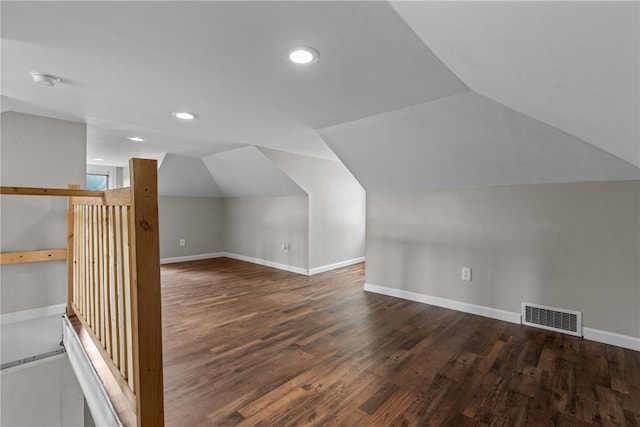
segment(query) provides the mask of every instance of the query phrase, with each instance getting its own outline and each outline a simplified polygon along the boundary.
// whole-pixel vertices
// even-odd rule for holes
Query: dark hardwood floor
[[[223,258],[162,266],[166,425],[171,426],[288,426],[317,425],[354,426],[465,426],[640,425],[640,353],[573,337],[384,296],[363,292],[364,264],[307,277]]]

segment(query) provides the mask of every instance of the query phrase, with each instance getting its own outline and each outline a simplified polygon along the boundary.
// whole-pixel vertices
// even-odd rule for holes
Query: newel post
[[[133,362],[136,390],[137,425],[143,427],[164,426],[163,377],[161,306],[158,206],[157,173],[157,161],[145,159],[130,159],[130,184],[131,192],[130,231],[132,278],[132,300]]]

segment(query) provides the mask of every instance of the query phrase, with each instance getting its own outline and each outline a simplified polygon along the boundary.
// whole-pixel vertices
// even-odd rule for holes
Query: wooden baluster
[[[121,341],[122,347],[122,356],[125,361],[124,371],[130,387],[135,392],[136,388],[135,383],[135,377],[133,374],[133,349],[134,345],[133,341],[132,298],[130,256],[129,229],[129,208],[124,205],[121,209],[122,219],[121,228],[122,238],[121,253],[123,269],[123,274],[121,278],[122,284],[122,292],[120,296],[119,303],[123,314],[122,319]]]
[[[74,261],[75,257],[74,246],[75,224],[74,206],[73,205],[72,200],[69,196],[68,202],[67,221],[67,272],[68,276],[67,297],[67,312],[70,316],[74,313],[73,308],[73,304],[75,292],[74,279]],[[67,187],[70,189],[80,189],[80,185],[76,184],[71,184]]]

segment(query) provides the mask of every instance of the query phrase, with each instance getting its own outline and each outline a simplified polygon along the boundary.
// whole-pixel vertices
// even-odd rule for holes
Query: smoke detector
[[[52,87],[62,80],[61,79],[53,75],[36,72],[31,72],[32,79],[37,83],[45,86]]]

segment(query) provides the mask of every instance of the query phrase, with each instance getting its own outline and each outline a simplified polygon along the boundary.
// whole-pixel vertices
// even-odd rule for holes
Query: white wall
[[[233,254],[305,270],[308,268],[308,199],[306,195],[296,195],[293,196],[255,197],[247,198],[230,198],[224,199],[223,212],[223,239],[225,252]],[[288,252],[284,252],[281,247],[282,243],[287,243],[291,246]]]
[[[260,149],[309,195],[309,269],[314,269],[364,257],[365,246],[366,194],[364,189],[342,163],[334,161],[309,157],[275,150]]]
[[[370,284],[518,313],[522,301],[582,311],[584,326],[640,339],[640,180],[629,181],[508,186],[468,190],[367,192],[367,248],[366,281]],[[462,266],[473,268],[472,282],[461,281]]]
[[[20,426],[31,427],[44,426],[48,427],[61,426],[59,427],[85,426],[84,396],[66,355],[62,354],[37,361],[6,369],[0,372],[1,396],[0,406],[2,409],[0,417],[0,425],[16,427]]]
[[[160,252],[164,263],[192,259],[223,252],[274,262],[294,263],[297,268],[309,269],[315,273],[352,262],[359,262],[364,258],[366,191],[340,162],[309,157],[250,146],[213,154],[202,160],[167,154],[160,170],[160,211]],[[289,233],[291,226],[259,216],[276,212],[280,215],[295,217],[296,224],[302,221],[298,207],[293,211],[287,211],[291,199],[283,196],[295,196],[308,200],[306,227],[308,231],[306,253],[308,258],[303,260],[300,244],[296,243],[295,252],[281,253],[281,245],[291,239],[282,240],[281,235]],[[176,197],[202,195],[220,191],[223,199],[211,199],[200,197]],[[193,176],[200,176],[207,169],[213,178],[194,180]],[[241,206],[248,206],[254,212],[240,212]],[[220,241],[219,234],[224,227],[226,236]],[[186,247],[179,247],[179,241],[186,238]],[[263,224],[268,230],[263,232],[255,224]],[[255,207],[267,203],[267,211]],[[225,215],[219,214],[222,206],[226,206]],[[278,199],[286,205],[276,207]]]
[[[223,199],[219,198],[193,197],[183,197],[161,196],[159,202],[160,250],[161,259],[193,256],[223,252],[222,232],[223,226]],[[180,239],[185,239],[185,247],[179,246]]]
[[[86,180],[86,124],[52,119],[12,112],[4,112],[1,117],[1,181],[4,186],[48,187],[65,188],[69,184],[79,184],[83,186]],[[53,317],[51,327],[42,327],[43,319],[24,322],[5,321],[10,313],[13,319],[20,318],[19,312],[47,307],[58,307],[66,302],[66,264],[63,260],[50,262],[10,265],[2,266],[0,274],[2,285],[0,289],[2,322],[2,348],[1,363],[6,363],[36,354],[49,352],[58,348],[51,336],[51,331],[56,330],[56,337],[61,337],[59,318]],[[2,196],[0,200],[2,213],[0,224],[0,244],[2,252],[44,249],[66,248],[67,229],[66,222],[67,198],[20,196]],[[40,317],[36,311],[22,317]]]

